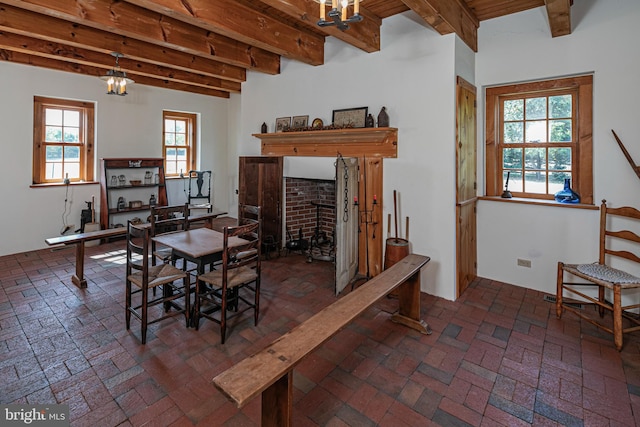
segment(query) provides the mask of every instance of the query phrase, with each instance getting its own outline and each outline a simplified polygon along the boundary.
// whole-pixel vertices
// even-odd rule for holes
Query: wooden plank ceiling
[[[121,67],[136,83],[226,98],[232,93],[239,93],[248,70],[272,74],[280,73],[280,58],[284,57],[313,65],[322,65],[324,61],[324,41],[326,36],[333,36],[366,52],[374,52],[380,50],[380,27],[383,19],[411,9],[441,34],[456,33],[472,50],[477,51],[477,30],[481,21],[546,5],[551,38],[571,33],[570,12],[571,0],[361,0],[361,10],[364,20],[344,32],[332,27],[318,28],[319,8],[315,0],[0,0],[0,60],[77,73],[99,76],[114,67],[115,60],[111,53],[118,52],[124,55],[119,61]]]

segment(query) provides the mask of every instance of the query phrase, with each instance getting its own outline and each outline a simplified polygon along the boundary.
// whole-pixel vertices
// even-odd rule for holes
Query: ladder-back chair
[[[198,275],[196,282],[194,316],[194,324],[197,331],[199,327],[199,319],[203,317],[220,324],[221,343],[225,344],[227,320],[251,309],[254,311],[254,323],[257,327],[259,316],[260,286],[261,274],[261,261],[260,228],[258,222],[250,224],[226,227],[223,231],[224,237],[224,247],[222,257],[222,264],[219,269]],[[231,237],[238,237],[246,241],[239,245],[229,245]]]
[[[588,264],[566,264],[558,261],[557,277],[556,314],[559,319],[565,309],[572,312],[603,330],[613,334],[615,347],[620,351],[623,346],[623,334],[640,330],[640,321],[636,314],[626,311],[640,307],[637,302],[638,292],[634,293],[635,303],[623,305],[622,292],[640,287],[640,278],[634,275],[640,273],[640,211],[632,207],[611,208],[606,205],[606,200],[603,200],[600,209],[599,258],[597,262]],[[567,300],[567,293],[581,297],[586,302],[597,305],[599,316],[591,316],[588,310],[575,307],[576,300]],[[565,274],[576,276],[588,282],[584,283],[565,282]],[[612,312],[612,321],[604,322],[603,318],[606,310]],[[585,287],[590,287],[597,291],[597,296],[586,293]],[[624,317],[631,325],[625,327]],[[634,274],[627,272],[631,269]]]

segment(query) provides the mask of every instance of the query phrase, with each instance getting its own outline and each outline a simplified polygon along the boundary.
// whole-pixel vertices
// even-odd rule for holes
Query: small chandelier
[[[120,57],[124,57],[123,53],[113,52],[110,54],[116,58],[115,68],[107,71],[105,75],[100,77],[102,80],[107,82],[107,94],[123,96],[127,95],[126,85],[134,83],[134,80],[128,78],[126,72],[121,70],[118,62]]]
[[[360,22],[363,18],[359,13],[359,6],[360,0],[332,0],[332,9],[326,15],[325,5],[327,0],[315,0],[320,2],[320,19],[317,23],[318,26],[323,27],[335,25],[339,29],[343,31],[349,28],[349,23]],[[347,18],[348,6],[352,4],[353,6],[353,15]],[[331,19],[327,20],[326,17],[327,15]]]

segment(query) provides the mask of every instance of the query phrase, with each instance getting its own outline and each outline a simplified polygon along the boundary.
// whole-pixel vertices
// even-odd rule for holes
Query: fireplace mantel
[[[302,156],[335,157],[339,154],[345,157],[390,158],[397,158],[397,128],[381,127],[376,128],[353,128],[311,131],[267,133],[253,134],[254,137],[261,139],[261,154],[271,156]]]

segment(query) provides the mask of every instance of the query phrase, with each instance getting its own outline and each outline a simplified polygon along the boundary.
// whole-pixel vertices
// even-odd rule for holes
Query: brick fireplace
[[[333,242],[336,222],[336,211],[335,206],[336,190],[335,181],[329,180],[285,177],[285,197],[286,201],[285,226],[293,239],[298,239],[300,230],[302,230],[302,237],[310,244],[318,226],[320,233]]]

